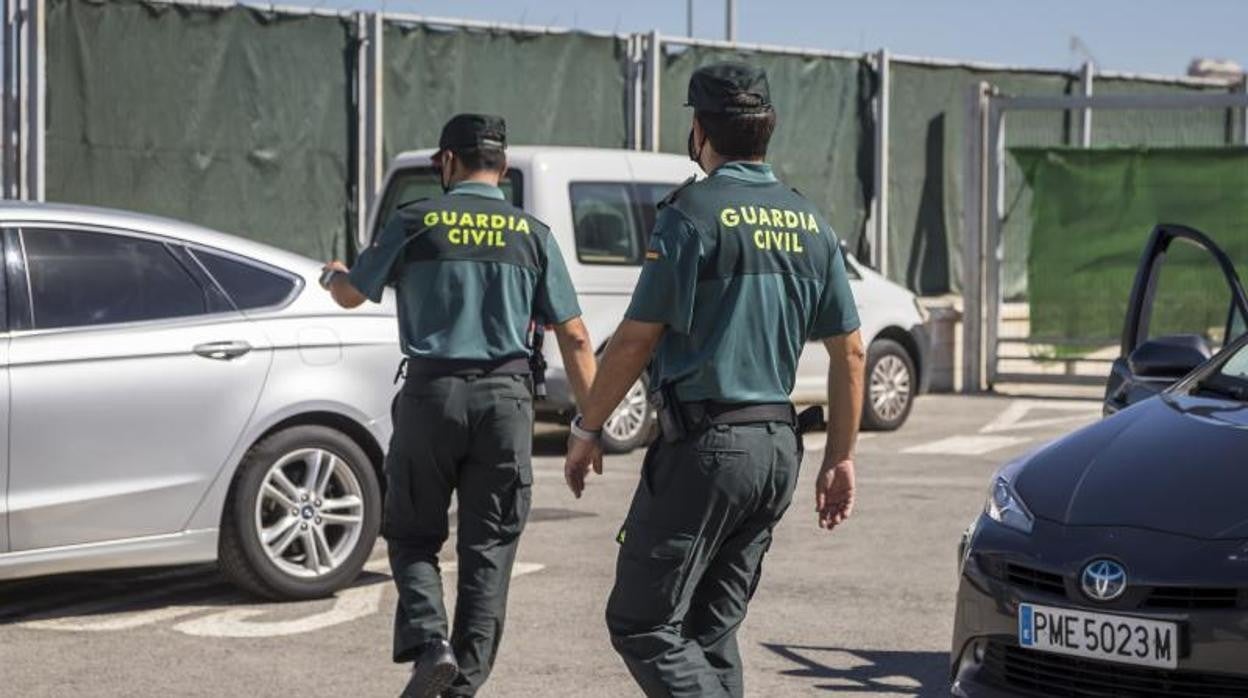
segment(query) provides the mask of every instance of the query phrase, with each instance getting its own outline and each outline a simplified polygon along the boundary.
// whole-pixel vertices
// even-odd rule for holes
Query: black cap
[[[771,106],[769,86],[766,74],[763,69],[740,63],[727,62],[708,65],[697,69],[689,80],[687,105],[699,111],[727,113],[755,113],[767,111]]]
[[[504,119],[498,116],[478,114],[458,114],[451,118],[443,127],[439,141],[439,151],[450,149],[457,150],[476,148],[487,148],[506,149],[506,129]]]

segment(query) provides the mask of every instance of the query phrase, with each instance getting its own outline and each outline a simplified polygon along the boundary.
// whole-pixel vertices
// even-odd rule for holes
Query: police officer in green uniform
[[[831,416],[815,498],[819,525],[830,530],[848,518],[853,506],[853,449],[863,396],[863,355],[858,319],[838,242],[829,226],[812,204],[777,180],[764,158],[776,119],[763,70],[727,62],[698,69],[689,82],[688,105],[695,108],[688,151],[709,176],[675,191],[662,203],[641,275],[625,319],[613,336],[582,414],[575,421],[564,473],[578,497],[599,451],[597,441],[606,418],[649,361],[651,390],[658,392],[662,436],[647,452],[632,505],[619,535],[616,579],[605,614],[613,645],[648,696],[743,696],[744,689],[736,634],[760,577],[762,559],[771,544],[773,530],[790,503],[797,482],[802,443],[790,397],[800,353],[808,340],[822,340],[830,356],[828,394]]]
[[[387,486],[383,530],[399,595],[394,634],[394,661],[415,664],[404,696],[473,696],[490,672],[501,639],[510,574],[531,501],[532,385],[528,336],[530,322],[553,324],[575,396],[582,403],[594,376],[594,356],[568,273],[554,236],[544,224],[508,203],[498,184],[506,169],[504,121],[498,117],[461,113],[445,124],[434,160],[446,195],[402,205],[349,271],[341,262],[330,262],[328,287],[339,304],[350,309],[368,300],[379,302],[387,285],[397,286],[399,327],[407,377],[394,407],[394,431],[385,465]],[[449,634],[437,556],[448,535],[448,509],[452,492],[457,493],[458,598]]]

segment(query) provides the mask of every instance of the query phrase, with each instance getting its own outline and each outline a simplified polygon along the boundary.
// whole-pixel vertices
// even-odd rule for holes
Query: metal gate
[[[1005,209],[1005,137],[1007,112],[1066,111],[1077,113],[1082,147],[1091,146],[1091,121],[1094,110],[1171,110],[1232,109],[1238,111],[1236,142],[1248,145],[1248,93],[1136,95],[1091,95],[1091,76],[1085,71],[1082,96],[1013,96],[1001,94],[990,84],[982,82],[971,86],[967,98],[964,210],[964,277],[963,392],[978,392],[1001,383],[1040,383],[1103,386],[1120,346],[1120,337],[1046,337],[1031,333],[1026,303],[1007,303],[1002,292],[1002,273],[1005,256],[1002,226]]]

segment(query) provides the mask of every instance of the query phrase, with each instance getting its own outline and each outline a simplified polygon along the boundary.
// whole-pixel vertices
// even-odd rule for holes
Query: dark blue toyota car
[[[1248,301],[1230,259],[1202,233],[1179,226],[1159,226],[1153,233],[1136,278],[1124,328],[1122,352],[1112,371],[1104,403],[1108,417],[1003,467],[993,478],[985,509],[965,535],[959,550],[961,574],[951,658],[952,693],[957,696],[1170,696],[1201,697],[1248,696],[1248,335],[1244,335]],[[1228,297],[1205,299],[1218,307],[1216,327],[1202,320],[1201,332],[1165,334],[1169,314],[1159,310],[1165,283],[1167,262],[1195,254],[1206,255],[1210,272],[1225,278]]]

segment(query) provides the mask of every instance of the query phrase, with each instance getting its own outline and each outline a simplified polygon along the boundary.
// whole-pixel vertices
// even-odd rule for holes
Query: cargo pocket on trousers
[[[613,624],[626,623],[629,627],[616,628],[617,632],[641,631],[668,621],[679,604],[688,575],[695,538],[689,534],[679,534],[655,540],[647,535],[644,528],[636,527],[621,544],[616,583],[609,604],[608,614]]]
[[[512,484],[512,494],[509,511],[505,511],[502,522],[503,535],[508,538],[517,537],[523,530],[530,512],[531,504],[533,479],[531,465],[527,463],[516,464],[516,476]]]

